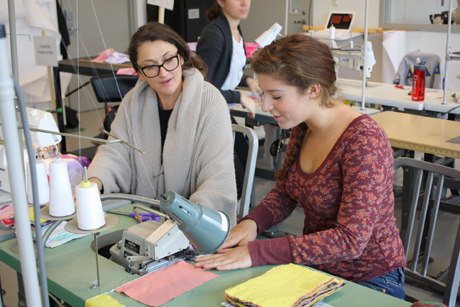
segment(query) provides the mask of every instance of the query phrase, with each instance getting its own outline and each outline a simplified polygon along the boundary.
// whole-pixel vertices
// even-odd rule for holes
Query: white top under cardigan
[[[227,213],[230,217],[232,227],[236,224],[237,199],[233,155],[233,138],[229,113],[226,102],[220,92],[212,85],[204,80],[202,75],[197,69],[190,69],[183,72],[184,79],[183,90],[175,105],[169,121],[163,154],[163,165],[161,165],[161,138],[157,94],[145,81],[139,81],[133,89],[125,96],[111,127],[112,133],[146,152],[142,154],[121,143],[104,144],[100,146],[95,157],[88,170],[88,178],[97,177],[102,181],[105,193],[129,193],[157,200],[163,192],[174,191],[193,202]]]

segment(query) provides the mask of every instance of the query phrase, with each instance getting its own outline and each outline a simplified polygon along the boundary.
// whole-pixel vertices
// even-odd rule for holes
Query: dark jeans
[[[405,291],[404,287],[405,283],[405,277],[403,268],[398,268],[392,272],[382,276],[366,281],[358,282],[358,284],[384,293],[404,300],[405,298]]]

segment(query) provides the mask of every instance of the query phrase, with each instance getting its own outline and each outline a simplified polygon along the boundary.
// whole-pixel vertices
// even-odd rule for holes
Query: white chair
[[[411,176],[411,172],[414,172],[414,179],[410,187],[404,185],[402,189],[410,189],[411,198],[409,215],[407,218],[407,228],[401,233],[405,233],[403,243],[408,264],[405,271],[405,275],[415,279],[435,289],[444,293],[443,303],[451,307],[455,307],[460,280],[460,223],[458,228],[452,253],[450,257],[450,266],[440,276],[444,275],[447,271],[447,279],[445,283],[438,278],[430,277],[427,273],[435,229],[443,191],[446,187],[446,181],[454,182],[454,184],[448,183],[451,187],[456,184],[460,186],[460,171],[452,168],[429,162],[408,158],[399,158],[394,161],[395,171],[403,166],[405,175]],[[417,218],[416,214],[422,190],[423,200],[421,204],[420,215],[418,218],[418,224],[416,227],[416,222]],[[449,207],[456,207],[452,204],[443,203],[448,211],[454,211]],[[410,251],[412,251],[412,259],[408,259]],[[416,242],[410,244],[414,238]]]
[[[234,133],[237,132],[243,133],[248,139],[249,145],[247,161],[245,171],[244,179],[243,188],[238,208],[237,217],[238,220],[248,214],[251,201],[255,199],[253,191],[254,191],[254,178],[259,144],[258,143],[258,138],[254,130],[248,127],[234,124],[232,124],[232,129]]]

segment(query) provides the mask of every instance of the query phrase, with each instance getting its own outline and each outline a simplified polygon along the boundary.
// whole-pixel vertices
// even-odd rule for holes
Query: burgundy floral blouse
[[[275,186],[256,208],[246,217],[257,221],[259,234],[277,224],[289,216],[299,203],[303,207],[305,215],[303,236],[292,236],[274,239],[250,242],[249,247],[253,266],[290,263],[304,264],[354,282],[365,281],[387,274],[400,267],[405,267],[405,257],[403,248],[395,222],[393,186],[394,175],[393,152],[385,132],[369,115],[362,115],[354,120],[343,133],[319,168],[309,175],[300,169],[299,156],[292,167],[286,180],[277,182]],[[291,141],[296,137],[294,131],[291,135]]]

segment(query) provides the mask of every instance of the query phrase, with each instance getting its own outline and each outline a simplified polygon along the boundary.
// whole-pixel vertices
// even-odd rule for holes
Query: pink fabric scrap
[[[108,59],[108,57],[114,53],[114,49],[112,48],[108,48],[110,49],[105,50],[100,53],[99,53],[98,57],[92,60],[94,62],[103,62]]]
[[[179,261],[160,270],[152,272],[125,284],[115,289],[119,293],[123,292],[133,299],[149,306],[159,306],[180,295],[195,288],[219,275],[215,274],[196,267],[183,261]]]
[[[130,67],[128,68],[122,68],[118,70],[116,74],[119,75],[136,75],[136,76],[138,75],[134,68]]]

